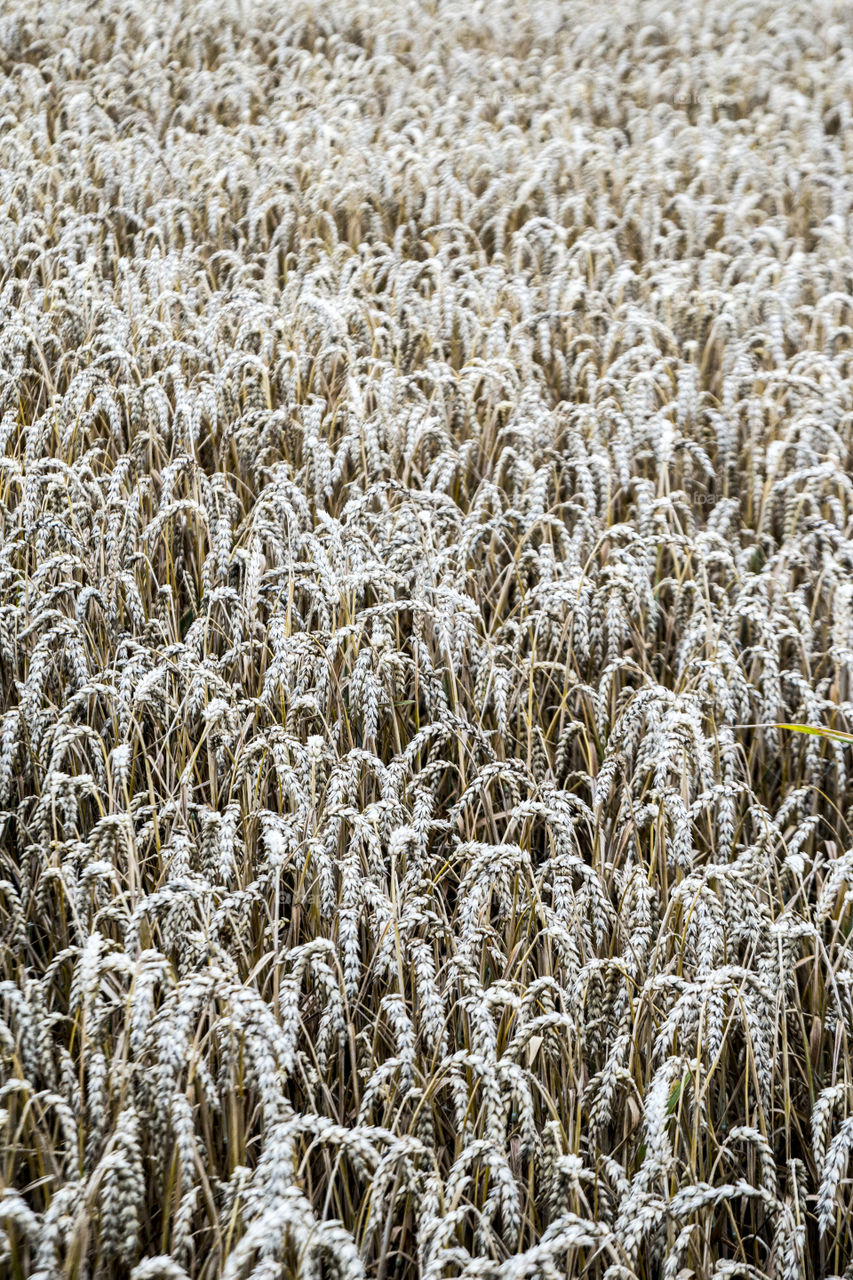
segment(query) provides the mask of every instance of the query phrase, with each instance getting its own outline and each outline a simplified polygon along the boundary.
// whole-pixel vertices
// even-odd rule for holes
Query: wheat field
[[[853,795],[848,744],[779,726],[853,727],[853,5],[829,3],[500,0],[54,0],[0,5],[0,1275],[11,1280],[780,1280],[853,1275]]]

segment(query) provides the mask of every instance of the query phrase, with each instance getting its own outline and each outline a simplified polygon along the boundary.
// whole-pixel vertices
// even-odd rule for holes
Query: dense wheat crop
[[[448,2],[5,1],[0,18],[0,1273],[15,1280],[558,1280],[672,1280],[853,1275],[853,805],[849,745],[776,728],[780,721],[853,729],[853,11],[849,4]]]

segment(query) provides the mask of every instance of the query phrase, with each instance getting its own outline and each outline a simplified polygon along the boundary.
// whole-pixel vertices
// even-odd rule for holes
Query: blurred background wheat
[[[853,729],[853,46],[849,3],[579,3],[148,0],[5,0],[0,33],[0,1272],[16,1280],[520,1280],[852,1277],[853,804],[846,742],[779,724]]]

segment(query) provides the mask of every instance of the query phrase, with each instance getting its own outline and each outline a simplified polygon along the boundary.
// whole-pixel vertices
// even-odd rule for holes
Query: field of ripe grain
[[[853,759],[846,743],[779,725],[853,729],[853,6],[834,2],[503,0],[6,0],[0,6],[0,1275],[7,1280],[818,1280],[853,1275]]]

